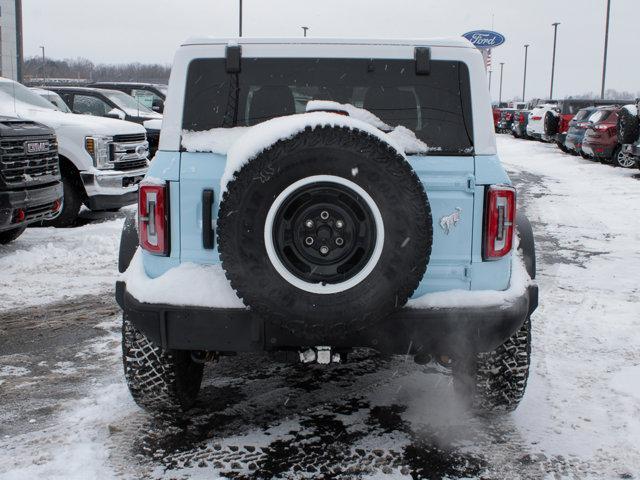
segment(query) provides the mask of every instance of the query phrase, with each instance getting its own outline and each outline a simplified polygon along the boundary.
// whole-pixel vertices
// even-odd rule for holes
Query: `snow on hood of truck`
[[[146,133],[145,129],[141,125],[131,122],[88,115],[83,115],[71,113],[67,113],[52,109],[37,108],[39,107],[24,102],[16,101],[11,97],[4,94],[0,94],[0,113],[4,115],[16,116],[22,119],[36,121],[55,129],[57,128],[72,127],[84,129],[87,133],[108,135],[121,134]]]

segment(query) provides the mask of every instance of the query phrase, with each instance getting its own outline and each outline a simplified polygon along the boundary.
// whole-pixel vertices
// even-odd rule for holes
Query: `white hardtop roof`
[[[182,46],[195,45],[236,45],[249,44],[253,45],[262,44],[266,45],[281,44],[292,44],[299,45],[303,44],[314,45],[369,45],[373,46],[377,45],[410,46],[424,46],[462,48],[475,48],[469,41],[461,37],[418,39],[369,39],[347,38],[318,38],[302,37],[280,38],[260,38],[242,37],[228,38],[206,37],[192,37],[183,42]]]

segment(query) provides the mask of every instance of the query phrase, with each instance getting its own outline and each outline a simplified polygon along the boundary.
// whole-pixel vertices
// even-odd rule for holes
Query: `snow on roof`
[[[457,48],[475,48],[469,41],[461,37],[434,38],[424,39],[370,39],[348,38],[312,38],[308,37],[268,38],[232,37],[221,38],[210,36],[201,36],[197,37],[190,37],[182,43],[182,46],[193,45],[213,45],[228,44],[232,45],[251,44],[297,44],[320,45],[378,45],[411,46],[454,47]]]

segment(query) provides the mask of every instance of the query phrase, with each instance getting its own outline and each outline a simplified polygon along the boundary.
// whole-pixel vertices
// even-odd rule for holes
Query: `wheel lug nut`
[[[320,249],[320,253],[324,255],[327,255],[329,252],[329,248],[326,246],[322,246]]]
[[[306,237],[305,240],[305,244],[309,246],[313,245],[314,241],[315,240],[311,237]]]
[[[305,221],[305,224],[306,228],[313,228],[314,224],[313,220],[309,219]]]
[[[341,220],[337,220],[335,223],[336,228],[340,229],[343,228],[344,224],[345,223]]]
[[[341,246],[345,243],[344,242],[343,238],[339,237],[335,239],[335,241],[336,245]]]
[[[321,219],[323,220],[327,220],[329,217],[329,213],[326,211],[322,211],[320,215]]]

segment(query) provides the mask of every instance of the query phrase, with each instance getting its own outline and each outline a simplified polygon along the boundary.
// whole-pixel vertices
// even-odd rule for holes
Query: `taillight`
[[[168,187],[165,185],[156,185],[140,183],[138,211],[139,218],[139,236],[140,246],[145,250],[152,254],[166,256],[169,252],[169,228]]]
[[[532,120],[537,121],[541,120],[543,118],[540,116],[534,116],[533,115]]]
[[[515,189],[508,186],[492,186],[488,188],[485,203],[485,220],[484,231],[483,256],[484,260],[496,260],[508,254],[512,250],[516,209],[515,198]]]
[[[615,127],[611,125],[601,124],[597,125],[594,125],[593,128],[598,131],[602,132],[606,132],[610,134],[610,135],[614,133]]]

